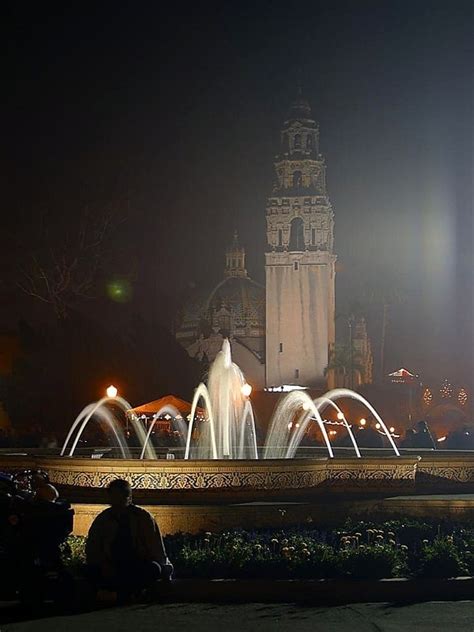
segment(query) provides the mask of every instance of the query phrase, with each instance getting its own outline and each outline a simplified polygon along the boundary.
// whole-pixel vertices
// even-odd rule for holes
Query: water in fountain
[[[294,391],[287,394],[280,402],[272,418],[270,429],[265,442],[263,458],[289,458],[293,456],[303,437],[312,418],[315,419],[320,429],[330,457],[334,456],[326,429],[318,408],[308,394],[304,391]]]
[[[121,424],[117,420],[112,410],[108,407],[111,403],[125,412],[131,408],[130,404],[124,399],[120,397],[105,397],[97,402],[87,405],[79,414],[71,426],[60,453],[61,457],[65,455],[69,443],[77,429],[76,434],[71,446],[68,456],[72,457],[77,447],[79,441],[86,427],[91,420],[98,420],[103,422],[110,430],[114,435],[123,458],[130,458],[130,453]]]
[[[185,458],[201,458],[254,459],[258,458],[255,424],[252,407],[246,393],[246,382],[241,370],[232,360],[230,342],[226,339],[210,368],[207,387],[203,382],[196,390],[192,405],[185,452]],[[196,429],[196,412],[199,401],[203,401],[207,420],[200,423]],[[193,441],[193,432],[195,428],[199,436],[197,441]]]
[[[349,435],[357,457],[361,457],[360,451],[350,425],[342,411],[334,402],[342,398],[355,400],[363,404],[375,418],[380,425],[390,444],[395,454],[400,455],[392,436],[380,416],[370,403],[360,394],[348,389],[334,389],[313,401],[305,391],[294,391],[285,396],[278,406],[272,418],[270,429],[265,442],[264,453],[264,458],[293,458],[307,430],[310,423],[317,422],[323,436],[330,457],[334,456],[321,414],[326,407],[330,406],[338,411],[338,416]]]
[[[158,419],[165,417],[165,419],[169,420],[172,428],[179,440],[181,449],[185,449],[185,439],[187,432],[187,427],[182,417],[176,407],[170,405],[166,405],[162,407],[154,414],[145,437],[140,433],[137,433],[142,447],[140,455],[140,459],[146,458],[151,459],[156,459],[156,452],[150,440],[153,430]],[[139,422],[139,420],[133,417],[129,417],[134,421]]]
[[[202,382],[196,389],[192,404],[188,427],[176,408],[168,405],[161,408],[154,416],[147,430],[135,415],[128,415],[141,448],[140,458],[156,459],[157,455],[150,439],[157,420],[165,416],[170,422],[184,449],[185,459],[258,459],[258,453],[254,415],[249,396],[249,387],[239,367],[232,361],[230,342],[226,339],[210,368],[207,385]],[[346,429],[357,457],[362,457],[350,425],[336,402],[342,398],[355,400],[363,404],[378,422],[396,455],[400,456],[392,436],[378,413],[362,395],[348,389],[335,389],[314,400],[303,390],[295,390],[283,397],[273,415],[263,449],[263,458],[294,458],[310,424],[316,423],[320,430],[330,458],[334,455],[322,413],[328,406],[337,411],[339,422]],[[67,454],[72,457],[87,425],[92,419],[99,419],[107,425],[116,439],[123,458],[130,458],[130,452],[125,439],[121,424],[110,408],[110,403],[127,413],[131,405],[121,397],[106,397],[97,402],[86,406],[73,423],[61,451],[61,455],[65,455],[70,441],[75,437]],[[198,417],[198,406],[201,402],[204,406],[204,414]]]

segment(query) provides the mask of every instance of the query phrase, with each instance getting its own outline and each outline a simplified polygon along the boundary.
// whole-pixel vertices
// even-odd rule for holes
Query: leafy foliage
[[[74,536],[70,535],[66,542],[61,545],[61,550],[63,561],[68,568],[72,571],[77,570],[86,563],[85,550],[86,538],[79,536]]]
[[[427,577],[455,577],[467,574],[467,567],[465,562],[462,558],[462,554],[454,543],[452,536],[445,538],[437,538],[431,543],[425,543],[421,551],[420,560],[419,575]]]
[[[342,529],[296,529],[255,531],[233,530],[215,534],[208,532],[197,535],[177,534],[165,538],[166,547],[178,577],[212,579],[221,578],[302,579],[324,579],[340,577],[356,579],[377,579],[412,575],[424,577],[452,577],[474,572],[474,529],[447,523],[432,523],[408,519],[381,523],[347,520]],[[71,536],[64,548],[63,555],[66,565],[74,571],[85,562],[85,538]]]

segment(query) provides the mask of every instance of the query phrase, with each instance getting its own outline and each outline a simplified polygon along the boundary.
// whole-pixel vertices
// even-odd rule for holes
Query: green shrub
[[[391,545],[379,544],[372,546],[361,545],[353,548],[343,548],[339,550],[338,561],[339,571],[341,575],[359,579],[375,579],[388,578],[396,576],[400,576],[406,567],[406,557],[404,552],[398,548]]]
[[[431,543],[425,542],[421,550],[419,560],[418,575],[425,577],[454,577],[467,574],[468,570],[457,547],[454,544],[452,537],[448,536],[444,538],[437,538]]]
[[[395,538],[397,543],[406,545],[411,547],[421,543],[425,539],[432,539],[438,535],[441,527],[437,524],[431,524],[414,519],[396,520],[391,520],[380,523],[361,521],[353,521],[349,518],[344,525],[343,534],[352,535],[356,533],[362,534],[362,541],[368,544],[373,544],[376,534],[382,534],[384,539]]]
[[[290,577],[304,579],[321,579],[337,576],[338,569],[337,562],[337,555],[333,548],[326,544],[320,544],[307,538],[301,547],[297,547],[286,556],[287,567],[287,575]]]
[[[319,543],[312,539],[294,535],[287,538],[253,538],[245,534],[229,534],[218,536],[209,535],[203,539],[183,543],[173,560],[178,577],[231,578],[251,578],[255,577],[273,579],[296,578],[317,578],[335,576],[337,564],[335,552],[331,546]]]
[[[86,563],[85,548],[86,538],[82,536],[75,536],[71,535],[61,547],[61,555],[64,565],[72,571],[74,571],[78,569]]]
[[[175,566],[177,577],[285,579],[289,578],[314,579],[339,577],[379,579],[412,574],[427,577],[448,577],[474,573],[474,531],[471,525],[456,525],[451,523],[421,522],[412,519],[387,521],[383,523],[346,521],[343,530],[296,528],[250,532],[237,530],[214,534],[208,532],[199,535],[177,534],[164,538],[167,551]],[[61,549],[64,564],[75,574],[85,562],[85,537],[71,536]]]

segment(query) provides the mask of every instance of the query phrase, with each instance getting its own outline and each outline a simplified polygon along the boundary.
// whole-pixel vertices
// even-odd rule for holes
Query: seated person
[[[86,546],[86,556],[89,576],[98,587],[116,591],[119,599],[124,600],[133,594],[150,587],[160,578],[170,579],[173,568],[167,557],[159,527],[150,513],[132,503],[132,493],[130,485],[126,480],[116,479],[109,484],[108,488],[110,507],[99,514],[95,519],[89,531]]]
[[[33,487],[33,491],[23,504],[19,519],[19,540],[25,560],[35,560],[34,564],[39,564],[47,568],[56,568],[61,566],[61,545],[71,533],[73,525],[73,511],[68,502],[59,499],[58,489],[48,482],[42,481],[41,483]]]

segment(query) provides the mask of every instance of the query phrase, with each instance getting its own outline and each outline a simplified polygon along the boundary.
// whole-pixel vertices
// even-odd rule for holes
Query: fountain
[[[0,455],[0,469],[39,468],[47,471],[51,480],[70,500],[76,501],[77,533],[85,532],[104,499],[102,489],[117,477],[126,478],[134,487],[135,497],[159,518],[165,530],[195,530],[207,525],[211,514],[220,526],[262,526],[275,521],[275,503],[297,503],[305,513],[321,494],[331,493],[334,498],[351,495],[389,495],[413,488],[418,456],[401,456],[389,431],[375,409],[359,394],[346,389],[337,389],[313,400],[304,389],[284,394],[271,419],[264,445],[258,445],[254,413],[250,397],[251,389],[240,369],[232,360],[230,342],[226,340],[210,368],[207,383],[201,383],[196,389],[187,423],[173,406],[162,407],[146,425],[130,412],[130,404],[110,387],[106,397],[85,407],[73,422],[58,456],[32,454]],[[383,450],[376,456],[362,456],[354,431],[337,402],[347,398],[360,401],[377,421],[392,451]],[[97,422],[104,424],[116,444],[120,458],[109,458],[104,451],[86,456],[83,451],[78,455],[78,445],[88,425]],[[168,418],[181,444],[167,450],[167,458],[157,451],[152,440],[156,422],[164,416]],[[317,452],[303,458],[300,445],[312,425],[320,432],[326,453]],[[336,423],[348,434],[353,452],[336,453],[328,427]],[[140,447],[133,449],[126,442],[123,420],[125,416],[130,424]],[[338,421],[326,420],[325,411],[329,408],[336,412]],[[174,505],[182,506],[183,522],[178,521]]]
[[[186,438],[184,449],[184,459],[259,459],[254,414],[249,396],[251,391],[240,369],[232,360],[230,342],[226,339],[210,368],[208,382],[199,384],[194,394],[188,427],[176,408],[168,405],[161,408],[154,416],[146,432],[138,419],[131,415],[130,419],[141,446],[140,459],[157,459],[156,452],[150,440],[157,420],[166,414],[178,428],[178,436]],[[379,414],[367,400],[356,392],[346,389],[335,389],[313,400],[304,390],[297,390],[287,393],[280,402],[272,418],[263,449],[263,459],[295,458],[299,446],[311,423],[316,423],[322,435],[329,458],[335,458],[322,413],[328,407],[335,409],[342,424],[348,433],[357,458],[361,458],[361,453],[352,429],[343,412],[335,402],[342,398],[351,399],[361,402],[370,412],[380,425],[395,455],[400,456],[392,436]],[[114,417],[108,405],[112,404],[125,412],[131,409],[130,404],[115,392],[84,408],[73,423],[61,450],[61,456],[66,455],[68,445],[77,431],[67,456],[73,456],[79,441],[88,423],[95,418],[105,421],[117,440],[122,458],[130,458],[131,454],[125,440],[121,424]],[[205,421],[200,423],[198,440],[193,442],[193,431],[196,427],[196,413],[201,400],[204,404]]]

